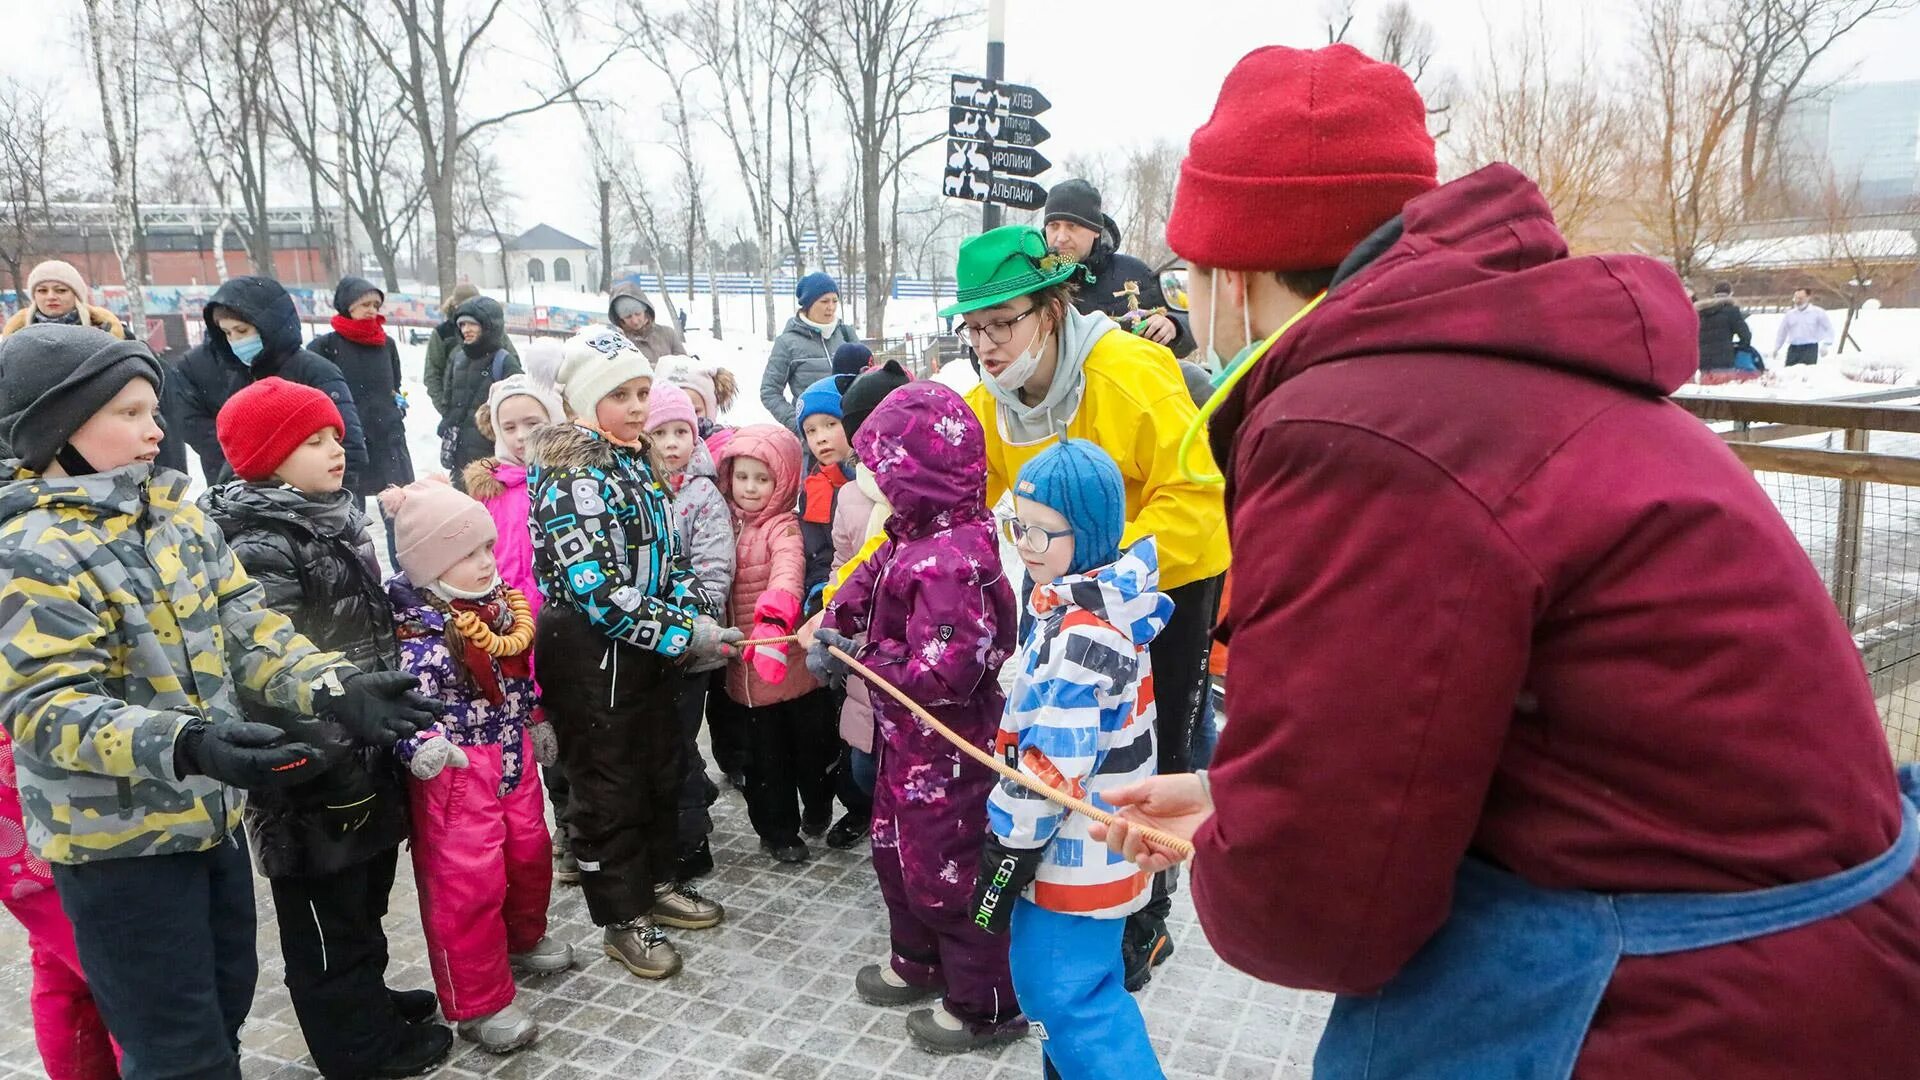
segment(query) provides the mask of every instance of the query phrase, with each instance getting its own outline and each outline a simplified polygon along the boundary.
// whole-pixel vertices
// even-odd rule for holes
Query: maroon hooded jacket
[[[1229,463],[1228,509],[1237,559],[1229,634],[1235,658],[1256,657],[1263,677],[1233,680],[1211,780],[1217,811],[1197,834],[1193,893],[1209,939],[1226,961],[1270,982],[1349,993],[1372,992],[1392,977],[1448,916],[1455,867],[1469,850],[1545,887],[1614,891],[1739,891],[1802,881],[1866,862],[1892,844],[1901,826],[1895,776],[1861,659],[1814,568],[1762,488],[1704,424],[1665,399],[1697,366],[1696,318],[1679,281],[1664,265],[1636,255],[1571,258],[1536,187],[1512,167],[1497,164],[1412,200],[1372,261],[1338,285],[1243,382],[1213,421],[1216,460]],[[1576,1073],[1587,1080],[1661,1075],[1776,1080],[1920,1077],[1920,875],[1912,875],[1874,902],[1805,928],[1707,950],[1623,961],[1600,1007]]]

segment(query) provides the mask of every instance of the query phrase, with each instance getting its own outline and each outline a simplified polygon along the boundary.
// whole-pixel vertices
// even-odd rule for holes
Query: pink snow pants
[[[470,763],[465,769],[448,768],[432,781],[412,780],[412,856],[430,962],[443,1014],[450,1022],[481,1017],[505,1008],[516,996],[507,954],[528,950],[545,935],[551,887],[550,836],[545,820],[541,779],[533,762],[532,742],[523,735],[523,770],[515,790],[503,798],[496,794],[502,777],[501,746],[463,746]]]

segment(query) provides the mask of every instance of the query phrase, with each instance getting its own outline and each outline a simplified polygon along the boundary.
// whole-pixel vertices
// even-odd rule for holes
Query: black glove
[[[390,672],[358,672],[339,681],[337,692],[324,683],[315,689],[315,711],[325,713],[346,727],[356,741],[381,749],[388,748],[401,739],[410,737],[446,711],[444,703],[417,692],[418,680],[408,673]]]
[[[829,646],[837,648],[851,656],[857,647],[853,640],[833,630],[821,628],[815,631],[814,641],[808,652],[806,662],[808,669],[820,683],[836,688],[842,686],[850,670],[845,661],[829,652]]]
[[[989,834],[983,845],[972,907],[974,924],[990,934],[999,934],[1008,927],[1016,901],[1035,877],[1043,856],[1044,847],[1022,849],[1005,846],[997,837]]]
[[[180,775],[201,774],[228,785],[245,789],[289,787],[316,778],[325,768],[320,754],[305,743],[288,741],[286,733],[270,725],[230,720],[216,724],[194,719],[182,730],[175,743],[175,768]]]

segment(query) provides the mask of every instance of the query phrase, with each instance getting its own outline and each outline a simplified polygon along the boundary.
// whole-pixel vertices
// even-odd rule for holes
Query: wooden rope
[[[1120,823],[1162,847],[1190,857],[1195,853],[1192,843],[1156,828],[1132,821],[1123,822],[1116,816],[1100,809],[1086,801],[1060,791],[1007,765],[998,758],[962,738],[888,681],[839,648],[829,645],[827,651],[849,665],[852,671],[882,690],[964,752],[1000,775],[1021,785],[1057,804],[1109,825]]]
[[[534,625],[528,600],[520,591],[509,587],[504,590],[506,603],[513,616],[512,629],[505,635],[496,634],[473,610],[460,610],[453,613],[452,624],[464,640],[478,646],[489,655],[498,659],[523,654],[533,643]]]

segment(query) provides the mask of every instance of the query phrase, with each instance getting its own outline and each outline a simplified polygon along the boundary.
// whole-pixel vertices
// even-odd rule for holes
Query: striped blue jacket
[[[995,746],[1008,765],[1109,810],[1102,792],[1155,774],[1154,701],[1148,645],[1165,627],[1174,603],[1157,588],[1159,573],[1154,539],[1149,536],[1137,541],[1110,565],[1035,588],[1028,604],[1035,618],[1014,659],[1016,670]],[[1147,899],[1148,876],[1089,836],[1089,821],[1003,778],[989,797],[990,826],[1002,843],[1011,848],[1047,847],[1028,899],[1052,911],[1101,918],[1121,917],[1141,907]]]

